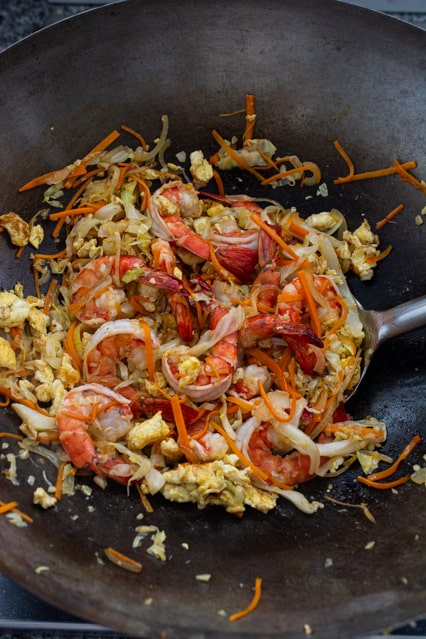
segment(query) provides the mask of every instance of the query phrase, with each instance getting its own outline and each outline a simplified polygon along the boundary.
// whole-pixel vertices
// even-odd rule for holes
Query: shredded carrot
[[[233,614],[229,616],[229,621],[233,622],[242,618],[246,616],[254,611],[258,605],[260,601],[262,593],[262,578],[256,576],[254,587],[254,595],[249,605],[244,609]]]
[[[111,547],[109,547],[104,549],[105,554],[108,559],[114,564],[131,572],[139,573],[142,569],[142,564],[134,560]]]
[[[291,407],[289,413],[284,417],[278,413],[275,409],[265,390],[261,380],[259,378],[258,382],[259,392],[266,406],[270,412],[276,420],[282,423],[286,423],[292,420],[295,414],[297,405],[296,399],[294,395],[291,395]]]
[[[75,344],[74,338],[77,327],[77,321],[73,321],[68,329],[67,334],[64,341],[64,349],[68,354],[71,358],[74,368],[81,373],[82,369],[82,363],[81,358],[77,351]]]
[[[141,295],[132,295],[129,300],[130,305],[140,314],[142,315],[146,315],[147,313],[146,309],[142,306],[142,303],[147,302],[148,298]]]
[[[147,497],[144,493],[140,484],[136,484],[136,488],[140,498],[142,504],[146,512],[150,513],[154,512],[154,509],[151,504]]]
[[[254,94],[246,94],[246,101],[245,118],[246,122],[245,129],[243,136],[243,143],[245,143],[253,138],[253,135],[256,118],[255,109],[255,99]]]
[[[211,132],[213,136],[218,143],[226,152],[237,164],[241,168],[248,171],[255,176],[258,180],[262,182],[264,178],[261,174],[252,167],[231,147],[222,137],[215,129]]]
[[[43,312],[45,315],[49,315],[52,306],[54,295],[58,285],[58,281],[56,279],[52,279],[49,285],[45,298],[44,303]]]
[[[5,514],[3,513],[9,512],[15,509],[17,505],[18,505],[16,501],[12,501],[14,502],[3,503],[5,504],[0,505],[0,514]]]
[[[390,482],[376,482],[371,480],[366,477],[358,476],[358,481],[370,487],[378,489],[391,489],[407,482],[410,480],[410,476],[405,476]]]
[[[234,396],[229,396],[228,398],[227,396],[227,401],[235,404],[241,409],[243,413],[251,412],[253,408],[253,406],[250,402]]]
[[[261,184],[264,186],[271,184],[276,181],[294,174],[302,173],[302,177],[305,172],[310,172],[316,175],[316,183],[320,182],[321,178],[321,174],[318,168],[313,164],[303,164],[299,167],[297,167],[280,172],[271,176],[267,178],[262,178]]]
[[[21,519],[23,519],[29,523],[30,523],[34,522],[32,518],[21,511],[14,507],[10,511],[16,514],[17,514],[23,518]],[[4,507],[6,504],[5,502],[1,501],[0,502],[0,507]]]
[[[243,464],[251,469],[254,474],[264,481],[268,481],[270,478],[267,473],[266,473],[259,468],[247,457],[244,454],[237,446],[234,441],[230,437],[226,431],[220,425],[213,421],[211,423],[214,429],[218,431],[224,438],[233,452],[235,453]]]
[[[224,267],[220,263],[217,258],[215,254],[215,249],[212,243],[209,247],[210,251],[210,260],[213,266],[216,271],[222,278],[230,281],[235,283],[239,283],[238,278],[231,273]]]
[[[412,451],[415,447],[421,440],[420,435],[415,435],[408,444],[403,450],[394,463],[386,469],[382,471],[368,475],[368,479],[371,481],[377,481],[388,477],[392,475],[398,468],[401,463]]]
[[[18,259],[21,257],[26,247],[26,245],[24,246],[20,246],[17,250],[15,254],[15,258]]]
[[[170,399],[176,427],[178,434],[178,443],[188,461],[194,463],[196,460],[195,456],[190,446],[190,438],[188,434],[183,416],[180,400],[178,396],[174,394]]]
[[[147,150],[147,144],[144,138],[138,132],[131,128],[125,125],[121,125],[121,129],[132,135],[139,141],[144,152]]]
[[[377,255],[373,256],[369,256],[366,260],[367,264],[374,264],[382,260],[388,256],[392,250],[393,249],[392,245],[389,245],[386,249],[382,251]]]
[[[367,179],[371,179],[389,176],[397,173],[397,168],[394,166],[382,169],[359,173],[357,173],[351,176],[339,177],[334,180],[334,184],[339,184],[362,180]],[[404,169],[411,169],[416,168],[417,164],[415,161],[410,161],[399,165]]]
[[[23,438],[23,436],[17,434],[6,432],[0,432],[0,438],[4,437],[5,438],[9,438],[18,440],[22,440]]]
[[[28,399],[24,398],[18,398],[14,396],[8,387],[0,386],[0,395],[4,395],[4,396],[9,398],[15,402],[20,403],[30,408],[31,408],[44,415],[51,416],[47,411],[43,409],[34,402]]]
[[[253,357],[270,370],[275,375],[281,390],[288,391],[288,385],[284,375],[282,369],[273,358],[268,355],[263,351],[256,347],[251,347],[246,350],[247,354],[251,355]]]
[[[63,250],[55,254],[44,254],[40,253],[34,254],[34,258],[32,259],[43,259],[48,260],[61,259],[66,257],[66,249],[63,249]]]
[[[401,204],[396,207],[388,214],[382,219],[376,223],[376,229],[379,230],[386,224],[402,211],[405,205]]]
[[[58,212],[49,215],[49,219],[53,221],[57,220],[71,216],[87,214],[96,212],[96,210],[101,207],[94,205],[86,205],[88,206],[83,206],[72,209],[68,208]]]
[[[256,224],[269,235],[269,237],[275,241],[282,249],[294,259],[297,259],[297,254],[291,248],[277,233],[274,229],[265,222],[256,214],[251,214],[250,217],[255,224]]]
[[[301,238],[307,237],[305,236],[309,234],[309,231],[301,226],[293,222],[291,222],[287,228],[288,228],[288,230],[291,234]]]
[[[396,173],[397,173],[402,181],[405,181],[411,184],[416,188],[420,190],[426,195],[426,184],[418,179],[414,176],[408,172],[407,167],[399,162],[395,159],[393,162]]]
[[[311,273],[305,269],[301,269],[298,273],[300,282],[302,286],[306,303],[314,331],[317,337],[321,337],[321,328],[320,321],[318,315],[316,304],[311,291],[311,286],[314,286]]]
[[[63,462],[61,462],[58,468],[56,481],[55,484],[55,491],[54,495],[57,500],[60,500],[62,495],[63,475],[64,470],[66,463],[64,460]]]
[[[144,180],[133,174],[131,175],[132,179],[134,179],[140,187],[140,191],[144,194],[143,195],[141,206],[141,210],[150,209],[151,195],[150,190],[148,186]]]
[[[150,381],[155,381],[155,367],[154,350],[153,345],[150,328],[147,323],[139,319],[139,323],[144,331],[145,350],[147,361],[147,365],[148,373]]]
[[[225,195],[225,190],[222,179],[218,171],[214,170],[213,171],[213,177],[216,184],[216,186],[220,195]]]
[[[344,149],[343,148],[339,141],[337,139],[333,141],[333,143],[336,149],[342,157],[346,163],[348,167],[349,172],[345,179],[351,178],[354,176],[355,170],[354,165],[351,159]]]

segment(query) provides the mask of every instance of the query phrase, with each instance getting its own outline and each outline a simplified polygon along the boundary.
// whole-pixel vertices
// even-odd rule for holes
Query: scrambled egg
[[[30,303],[26,300],[22,299],[12,292],[6,291],[2,291],[0,294],[0,327],[5,328],[9,328],[20,325],[28,318],[31,307]]]
[[[127,435],[127,444],[130,449],[134,451],[141,450],[146,447],[165,437],[169,434],[170,429],[166,422],[162,418],[161,410],[152,417],[142,422],[136,422]]]
[[[362,281],[370,280],[373,275],[373,269],[376,263],[374,259],[369,262],[369,258],[375,258],[381,252],[377,249],[379,241],[378,236],[371,231],[371,227],[365,219],[360,226],[353,232],[345,231],[343,234],[343,239],[347,244],[350,251],[350,255],[349,259],[351,268]]]
[[[228,512],[239,515],[243,513],[247,505],[257,509],[264,513],[274,508],[276,504],[276,495],[262,490],[252,485],[248,469],[238,469],[234,464],[236,460],[235,456],[229,455],[226,458],[202,464],[181,464],[174,468],[163,473],[165,484],[161,491],[166,499],[182,503],[187,502],[196,503],[200,509],[204,508],[208,505],[217,505],[225,507]]]
[[[192,176],[195,188],[199,188],[203,187],[212,179],[213,175],[213,168],[204,155],[202,151],[198,150],[191,153],[190,156],[190,172]]]

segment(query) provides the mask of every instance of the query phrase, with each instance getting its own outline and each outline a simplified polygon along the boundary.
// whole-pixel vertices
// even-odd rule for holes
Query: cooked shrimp
[[[148,364],[146,350],[146,330],[137,319],[122,319],[106,322],[97,329],[90,339],[85,349],[83,374],[87,382],[96,382],[108,387],[115,388],[124,380],[129,386],[134,372],[139,377],[141,372],[147,369]],[[154,353],[158,350],[159,341],[154,332],[149,330],[150,338]]]
[[[226,308],[215,301],[210,288],[203,282],[204,298],[203,304],[206,308],[210,327],[194,347],[181,346],[167,352],[162,360],[163,372],[170,386],[176,391],[184,391],[186,395],[195,401],[209,401],[217,398],[228,390],[232,382],[232,377],[238,362],[238,331],[241,327],[243,316],[240,308]],[[202,362],[199,357],[207,351],[211,351]]]
[[[159,238],[175,242],[177,246],[183,248],[205,260],[210,257],[210,244],[185,223],[183,217],[198,217],[200,213],[200,203],[197,192],[192,184],[186,184],[180,181],[173,181],[164,184],[153,193],[149,210],[152,220],[152,232]]]
[[[317,337],[308,324],[296,323],[292,323],[282,318],[278,315],[270,313],[262,313],[245,318],[244,324],[239,333],[239,341],[240,345],[246,348],[254,345],[258,340],[262,340],[270,337],[273,335],[279,335],[286,339],[291,338],[296,341],[315,345],[321,347],[323,343],[321,339]]]
[[[108,475],[121,482],[127,482],[134,472],[136,468],[99,451],[96,447],[94,439],[105,442],[115,442],[124,436],[131,428],[133,416],[127,400],[122,395],[100,385],[91,383],[77,387],[68,392],[62,399],[56,415],[56,422],[59,434],[59,439],[73,464],[78,468],[88,468],[98,475]]]
[[[188,342],[192,340],[194,336],[194,319],[192,315],[187,295],[184,288],[179,291],[172,291],[167,294],[168,301],[176,321],[178,334],[182,340]],[[174,274],[177,267],[176,257],[168,241],[158,238],[151,243],[151,250],[154,260],[155,267],[169,274]]]
[[[69,309],[70,315],[89,325],[97,326],[105,321],[134,316],[134,309],[129,303],[124,287],[126,282],[137,281],[149,286],[161,288],[167,290],[178,290],[181,286],[181,282],[172,275],[148,267],[142,258],[131,256],[103,256],[90,261],[74,277],[71,284],[71,302]]]

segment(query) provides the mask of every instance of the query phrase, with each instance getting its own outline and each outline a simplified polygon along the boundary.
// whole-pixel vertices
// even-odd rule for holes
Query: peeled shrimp
[[[108,454],[104,454],[96,448],[93,438],[106,442],[115,442],[124,436],[131,428],[133,417],[128,400],[120,394],[98,384],[91,383],[77,387],[68,392],[63,398],[57,411],[56,420],[60,441],[71,461],[78,468],[88,468],[98,475],[105,475],[113,477],[118,481],[127,482],[137,468],[113,458]]]

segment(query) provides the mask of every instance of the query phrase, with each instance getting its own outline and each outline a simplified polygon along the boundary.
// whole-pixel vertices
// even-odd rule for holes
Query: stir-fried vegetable
[[[242,147],[214,132],[220,150],[207,161],[200,149],[190,154],[190,167],[164,161],[169,144],[167,116],[162,117],[163,129],[152,149],[134,129],[122,128],[137,140],[138,146],[117,145],[119,131],[113,131],[82,159],[29,181],[20,190],[49,185],[43,201],[57,209],[48,215],[55,224],[54,237],[65,235],[65,248],[53,255],[37,252],[33,257],[36,297],[20,287],[0,293],[0,392],[20,416],[25,450],[48,449],[57,468],[55,499],[72,490],[74,473],[89,468],[101,484],[108,478],[137,487],[142,496],[160,493],[169,500],[219,505],[236,514],[242,514],[247,505],[267,513],[281,495],[309,514],[315,512],[321,504],[308,501],[296,487],[313,477],[338,475],[355,460],[357,451],[379,447],[386,439],[386,426],[372,417],[354,422],[342,405],[359,378],[363,329],[344,276],[349,267],[363,279],[371,278],[376,263],[387,254],[378,249],[379,241],[367,222],[350,232],[340,211],[321,211],[304,220],[295,208],[283,208],[278,201],[224,193],[221,173],[237,166],[250,172],[263,184],[290,188],[298,181],[306,186],[320,182],[320,168],[293,155],[279,158],[271,141],[253,139],[255,118],[253,96],[248,96]],[[338,145],[349,166],[349,179],[358,179],[350,161]],[[114,561],[118,554],[109,548],[107,556]],[[132,569],[131,559],[118,558]],[[405,170],[405,165],[394,165],[393,171]]]

